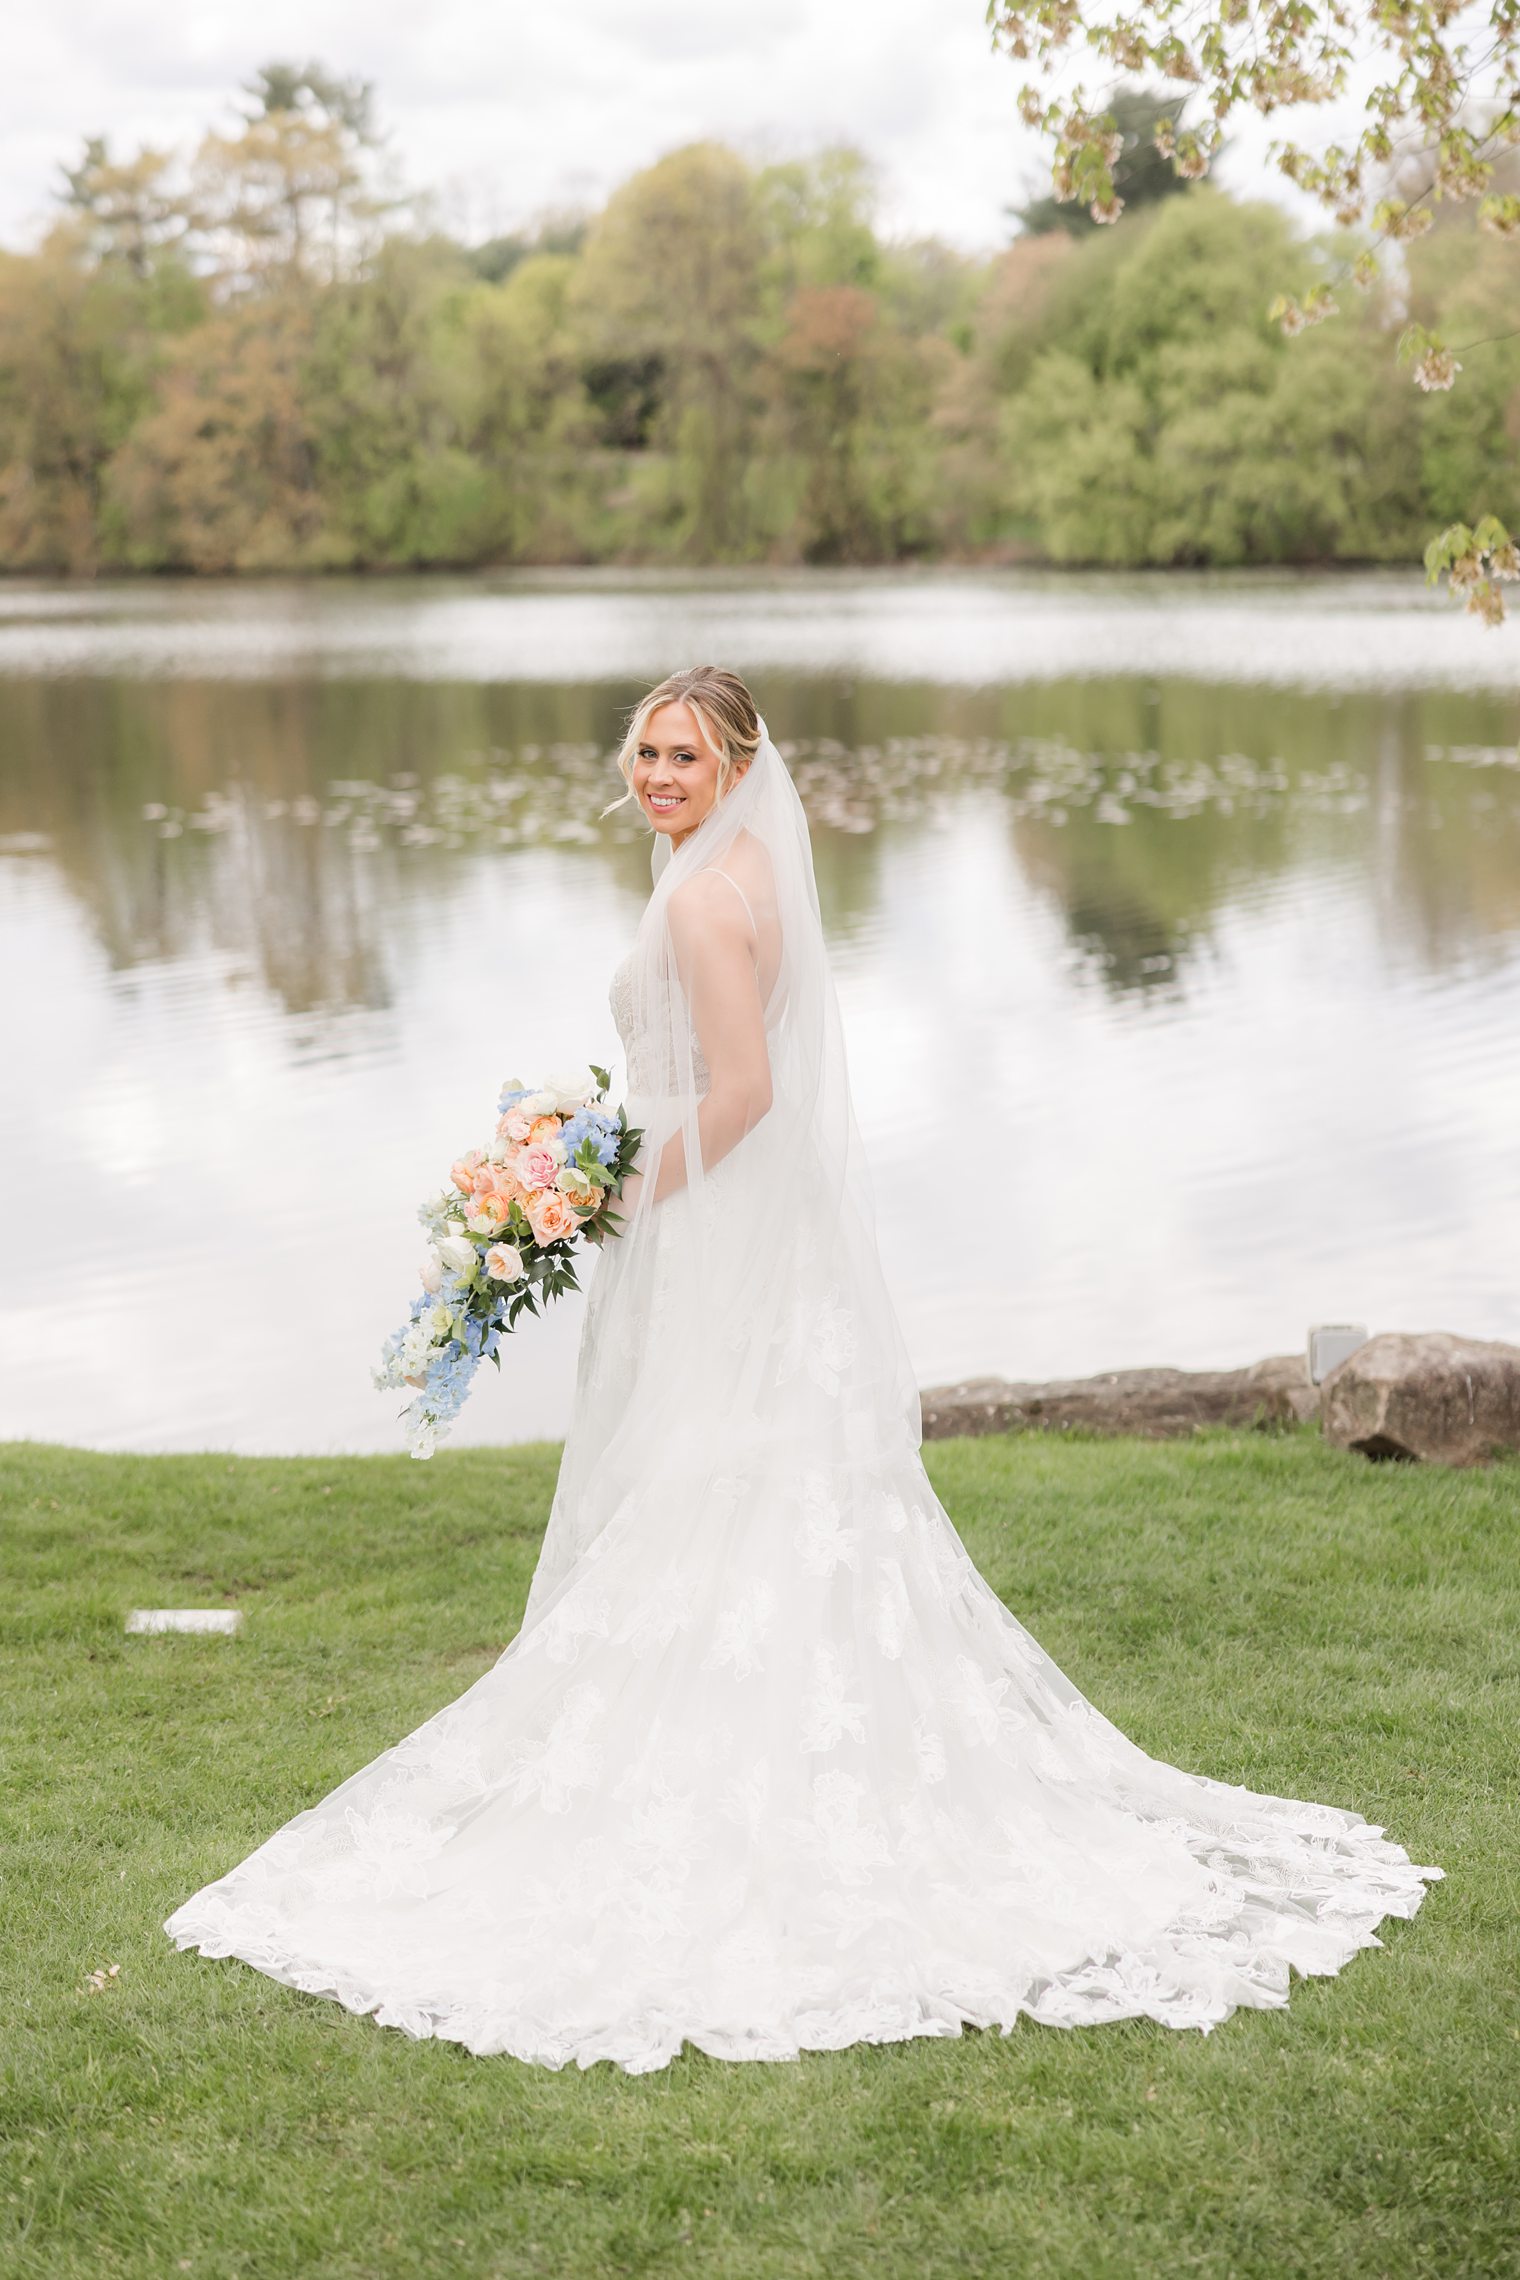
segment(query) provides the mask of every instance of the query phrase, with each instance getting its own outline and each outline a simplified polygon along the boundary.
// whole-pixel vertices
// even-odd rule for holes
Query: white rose
[[[522,1255],[518,1247],[508,1244],[494,1244],[485,1254],[484,1265],[487,1275],[497,1282],[512,1283],[521,1279],[524,1269]]]
[[[597,1090],[597,1082],[594,1072],[586,1066],[548,1076],[544,1080],[544,1091],[553,1096],[555,1113],[571,1112],[594,1098]]]
[[[532,1119],[556,1112],[558,1097],[557,1093],[545,1087],[527,1095],[513,1105]]]
[[[420,1269],[420,1277],[424,1291],[435,1296],[441,1288],[442,1274],[442,1264],[436,1251],[430,1251]]]
[[[456,1273],[467,1273],[475,1264],[477,1255],[475,1246],[464,1232],[443,1236],[436,1246],[436,1254],[445,1267]]]

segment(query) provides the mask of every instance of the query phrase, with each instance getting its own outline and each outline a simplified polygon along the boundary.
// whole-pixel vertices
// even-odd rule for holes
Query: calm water
[[[974,1370],[1037,1377],[1135,1363],[1226,1364],[1297,1347],[1317,1319],[1520,1338],[1520,623],[1489,634],[1410,579],[1092,579],[887,573],[766,579],[578,576],[302,586],[0,587],[0,952],[5,980],[0,1128],[0,1432],[132,1448],[373,1449],[399,1446],[392,1399],[371,1390],[368,1365],[414,1288],[417,1203],[487,1125],[502,1075],[617,1054],[605,991],[648,887],[647,840],[627,811],[602,823],[619,711],[671,665],[715,656],[749,673],[807,800],[888,1270],[923,1383]],[[576,1301],[520,1335],[467,1412],[459,1439],[509,1439],[564,1430],[579,1317]]]

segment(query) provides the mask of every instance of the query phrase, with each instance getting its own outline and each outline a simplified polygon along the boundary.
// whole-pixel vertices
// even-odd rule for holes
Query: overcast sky
[[[763,0],[578,0],[576,7],[524,7],[511,0],[434,0],[405,7],[378,0],[200,0],[177,10],[158,0],[53,0],[12,10],[0,98],[0,242],[30,243],[48,209],[48,191],[89,132],[105,132],[122,153],[145,141],[184,147],[210,123],[227,125],[236,88],[264,61],[318,59],[338,72],[371,79],[407,183],[440,191],[446,224],[476,237],[512,228],[550,206],[596,202],[641,165],[691,139],[721,137],[753,158],[786,157],[836,139],[855,142],[878,164],[881,225],[894,234],[934,233],[973,251],[997,246],[1010,235],[1004,209],[1048,180],[1048,164],[1014,112],[1021,68],[993,52],[979,0]],[[1240,141],[1228,171],[1242,187],[1266,188],[1256,136]]]

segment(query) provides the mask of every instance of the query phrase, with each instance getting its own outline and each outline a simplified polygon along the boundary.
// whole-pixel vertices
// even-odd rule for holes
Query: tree
[[[874,169],[865,155],[851,146],[831,146],[807,158],[766,166],[755,181],[756,205],[769,246],[765,267],[767,288],[781,298],[803,287],[851,286],[869,288],[879,281],[883,258],[872,220],[876,194]]]
[[[145,279],[166,255],[177,255],[186,240],[191,218],[186,194],[174,183],[174,160],[169,153],[145,146],[130,160],[113,160],[105,137],[90,137],[76,166],[63,168],[64,185],[59,197],[80,223],[82,242],[99,263],[121,262],[138,278]]]
[[[1088,0],[986,0],[995,44],[1033,68],[1018,100],[1022,117],[1052,139],[1055,198],[1081,200],[1099,224],[1116,220],[1124,202],[1115,175],[1124,143],[1116,115],[1078,85],[1056,89],[1078,39],[1120,74],[1151,74],[1190,93],[1195,122],[1187,128],[1157,121],[1154,144],[1184,180],[1202,177],[1221,147],[1227,119],[1244,107],[1265,115],[1342,98],[1359,66],[1382,72],[1366,96],[1363,127],[1353,141],[1315,152],[1289,135],[1273,144],[1274,160],[1287,179],[1321,202],[1342,228],[1367,227],[1373,240],[1346,267],[1358,286],[1374,286],[1385,251],[1425,234],[1437,201],[1474,204],[1480,227],[1500,239],[1520,238],[1520,195],[1496,181],[1496,162],[1520,140],[1520,6],[1513,0],[1466,8],[1460,0],[1383,0],[1359,9],[1349,0],[1309,0],[1257,10],[1246,0],[1138,0],[1116,12]],[[1496,515],[1449,526],[1425,551],[1431,577],[1444,574],[1489,623],[1503,616],[1499,582],[1520,577],[1520,552]],[[1444,337],[1415,322],[1404,334],[1400,351],[1426,393],[1449,390],[1462,366]],[[1322,274],[1301,294],[1279,293],[1271,308],[1286,333],[1299,333],[1339,312],[1332,281]],[[1437,158],[1429,190],[1418,201],[1387,194],[1387,174],[1402,144],[1434,144]]]
[[[305,377],[311,350],[312,313],[296,302],[242,303],[220,312],[184,339],[162,376],[155,406],[136,426],[110,468],[108,506],[127,565],[217,573],[329,566],[342,555],[328,543],[326,506],[318,489],[314,425]]]
[[[537,561],[581,560],[607,547],[602,495],[606,456],[595,449],[604,407],[595,404],[580,360],[569,305],[576,263],[572,252],[541,250],[516,267],[500,286],[478,285],[459,300],[454,319],[461,356],[469,375],[466,439],[471,452],[487,470],[500,506],[495,547],[508,558]]]
[[[92,575],[109,549],[106,530],[108,477],[113,458],[151,407],[157,373],[174,340],[204,316],[204,295],[196,280],[172,260],[142,276],[131,260],[95,259],[96,240],[89,226],[72,217],[56,226],[32,256],[0,254],[0,563],[12,568]]]
[[[767,554],[779,559],[841,563],[876,560],[918,550],[932,538],[932,464],[938,446],[929,417],[942,370],[929,339],[959,304],[965,269],[950,255],[939,265],[925,246],[887,249],[874,227],[876,171],[860,150],[841,144],[758,172],[754,192],[767,243],[760,275],[756,334],[762,346],[757,385],[766,405],[747,475],[754,524],[763,530]]]
[[[879,296],[858,285],[804,285],[791,296],[775,359],[777,412],[764,465],[774,494],[771,506],[782,506],[786,528],[776,534],[784,548],[815,562],[864,562],[902,555],[925,545],[931,529],[926,511],[933,440],[926,431],[935,368],[920,343],[908,340],[889,323]]]
[[[378,147],[370,89],[364,82],[339,80],[317,64],[265,66],[245,90],[249,101],[237,134],[207,134],[196,155],[193,171],[195,224],[227,286],[244,291],[338,279],[367,252],[374,222],[394,203],[379,196],[370,160]]]
[[[676,150],[617,190],[590,230],[573,282],[572,307],[588,363],[658,371],[658,399],[648,436],[659,457],[640,477],[638,494],[664,547],[708,560],[733,559],[753,549],[744,480],[759,350],[758,311],[764,235],[751,172],[736,155],[718,144],[702,143]]]
[[[1015,502],[1031,519],[1046,554],[1061,562],[1227,564],[1374,558],[1409,544],[1422,507],[1415,403],[1388,381],[1380,330],[1370,321],[1345,334],[1320,335],[1303,362],[1266,317],[1267,294],[1293,243],[1286,219],[1268,205],[1238,206],[1205,189],[1146,215],[1129,238],[1095,237],[1056,274],[1029,361],[1003,413]]]
[[[847,147],[760,168],[711,143],[679,151],[621,186],[598,216],[550,218],[486,255],[416,226],[376,197],[367,93],[309,67],[270,66],[248,92],[230,147],[240,235],[182,230],[178,161],[91,143],[64,174],[64,212],[43,247],[0,259],[0,565],[81,572],[110,567],[223,570],[510,561],[876,561],[929,551],[1117,562],[1384,559],[1413,546],[1423,517],[1482,530],[1486,502],[1520,489],[1520,346],[1502,340],[1474,353],[1457,391],[1409,389],[1386,352],[1398,328],[1460,343],[1491,340],[1513,326],[1511,248],[1450,224],[1445,200],[1429,235],[1401,249],[1404,271],[1293,346],[1266,315],[1273,282],[1297,261],[1331,272],[1346,243],[1304,244],[1272,210],[1242,208],[1203,182],[1110,228],[1022,236],[988,261],[877,235],[871,168]],[[1412,206],[1434,183],[1411,165],[1397,192]]]
[[[372,84],[355,77],[344,79],[312,60],[302,67],[280,61],[262,66],[244,88],[250,121],[291,114],[318,115],[343,127],[359,147],[376,148],[380,138],[375,122]]]
[[[1118,88],[1108,97],[1108,113],[1114,120],[1120,146],[1111,163],[1114,192],[1124,210],[1137,210],[1182,192],[1188,186],[1157,145],[1157,129],[1174,137],[1186,98]],[[1026,235],[1035,236],[1059,231],[1078,238],[1101,224],[1091,208],[1073,199],[1047,195],[1013,210]]]
[[[574,209],[545,215],[534,227],[491,238],[468,248],[467,257],[474,272],[487,283],[502,283],[519,264],[538,254],[576,254],[582,249],[589,225],[588,216]]]

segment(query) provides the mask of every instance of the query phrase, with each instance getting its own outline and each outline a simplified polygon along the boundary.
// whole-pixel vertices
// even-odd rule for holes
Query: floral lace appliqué
[[[859,1743],[865,1740],[866,1703],[854,1698],[844,1652],[832,1645],[819,1645],[814,1651],[811,1684],[804,1700],[801,1725],[801,1748],[810,1755],[831,1752],[847,1736]]]
[[[802,1517],[793,1537],[805,1575],[832,1578],[839,1565],[854,1570],[861,1531],[844,1526],[840,1509],[827,1475],[821,1472],[806,1476],[801,1487]]]
[[[778,1383],[785,1384],[801,1370],[826,1394],[838,1396],[842,1374],[856,1358],[857,1341],[853,1317],[842,1301],[837,1283],[820,1299],[800,1298],[790,1317],[777,1370]]]

